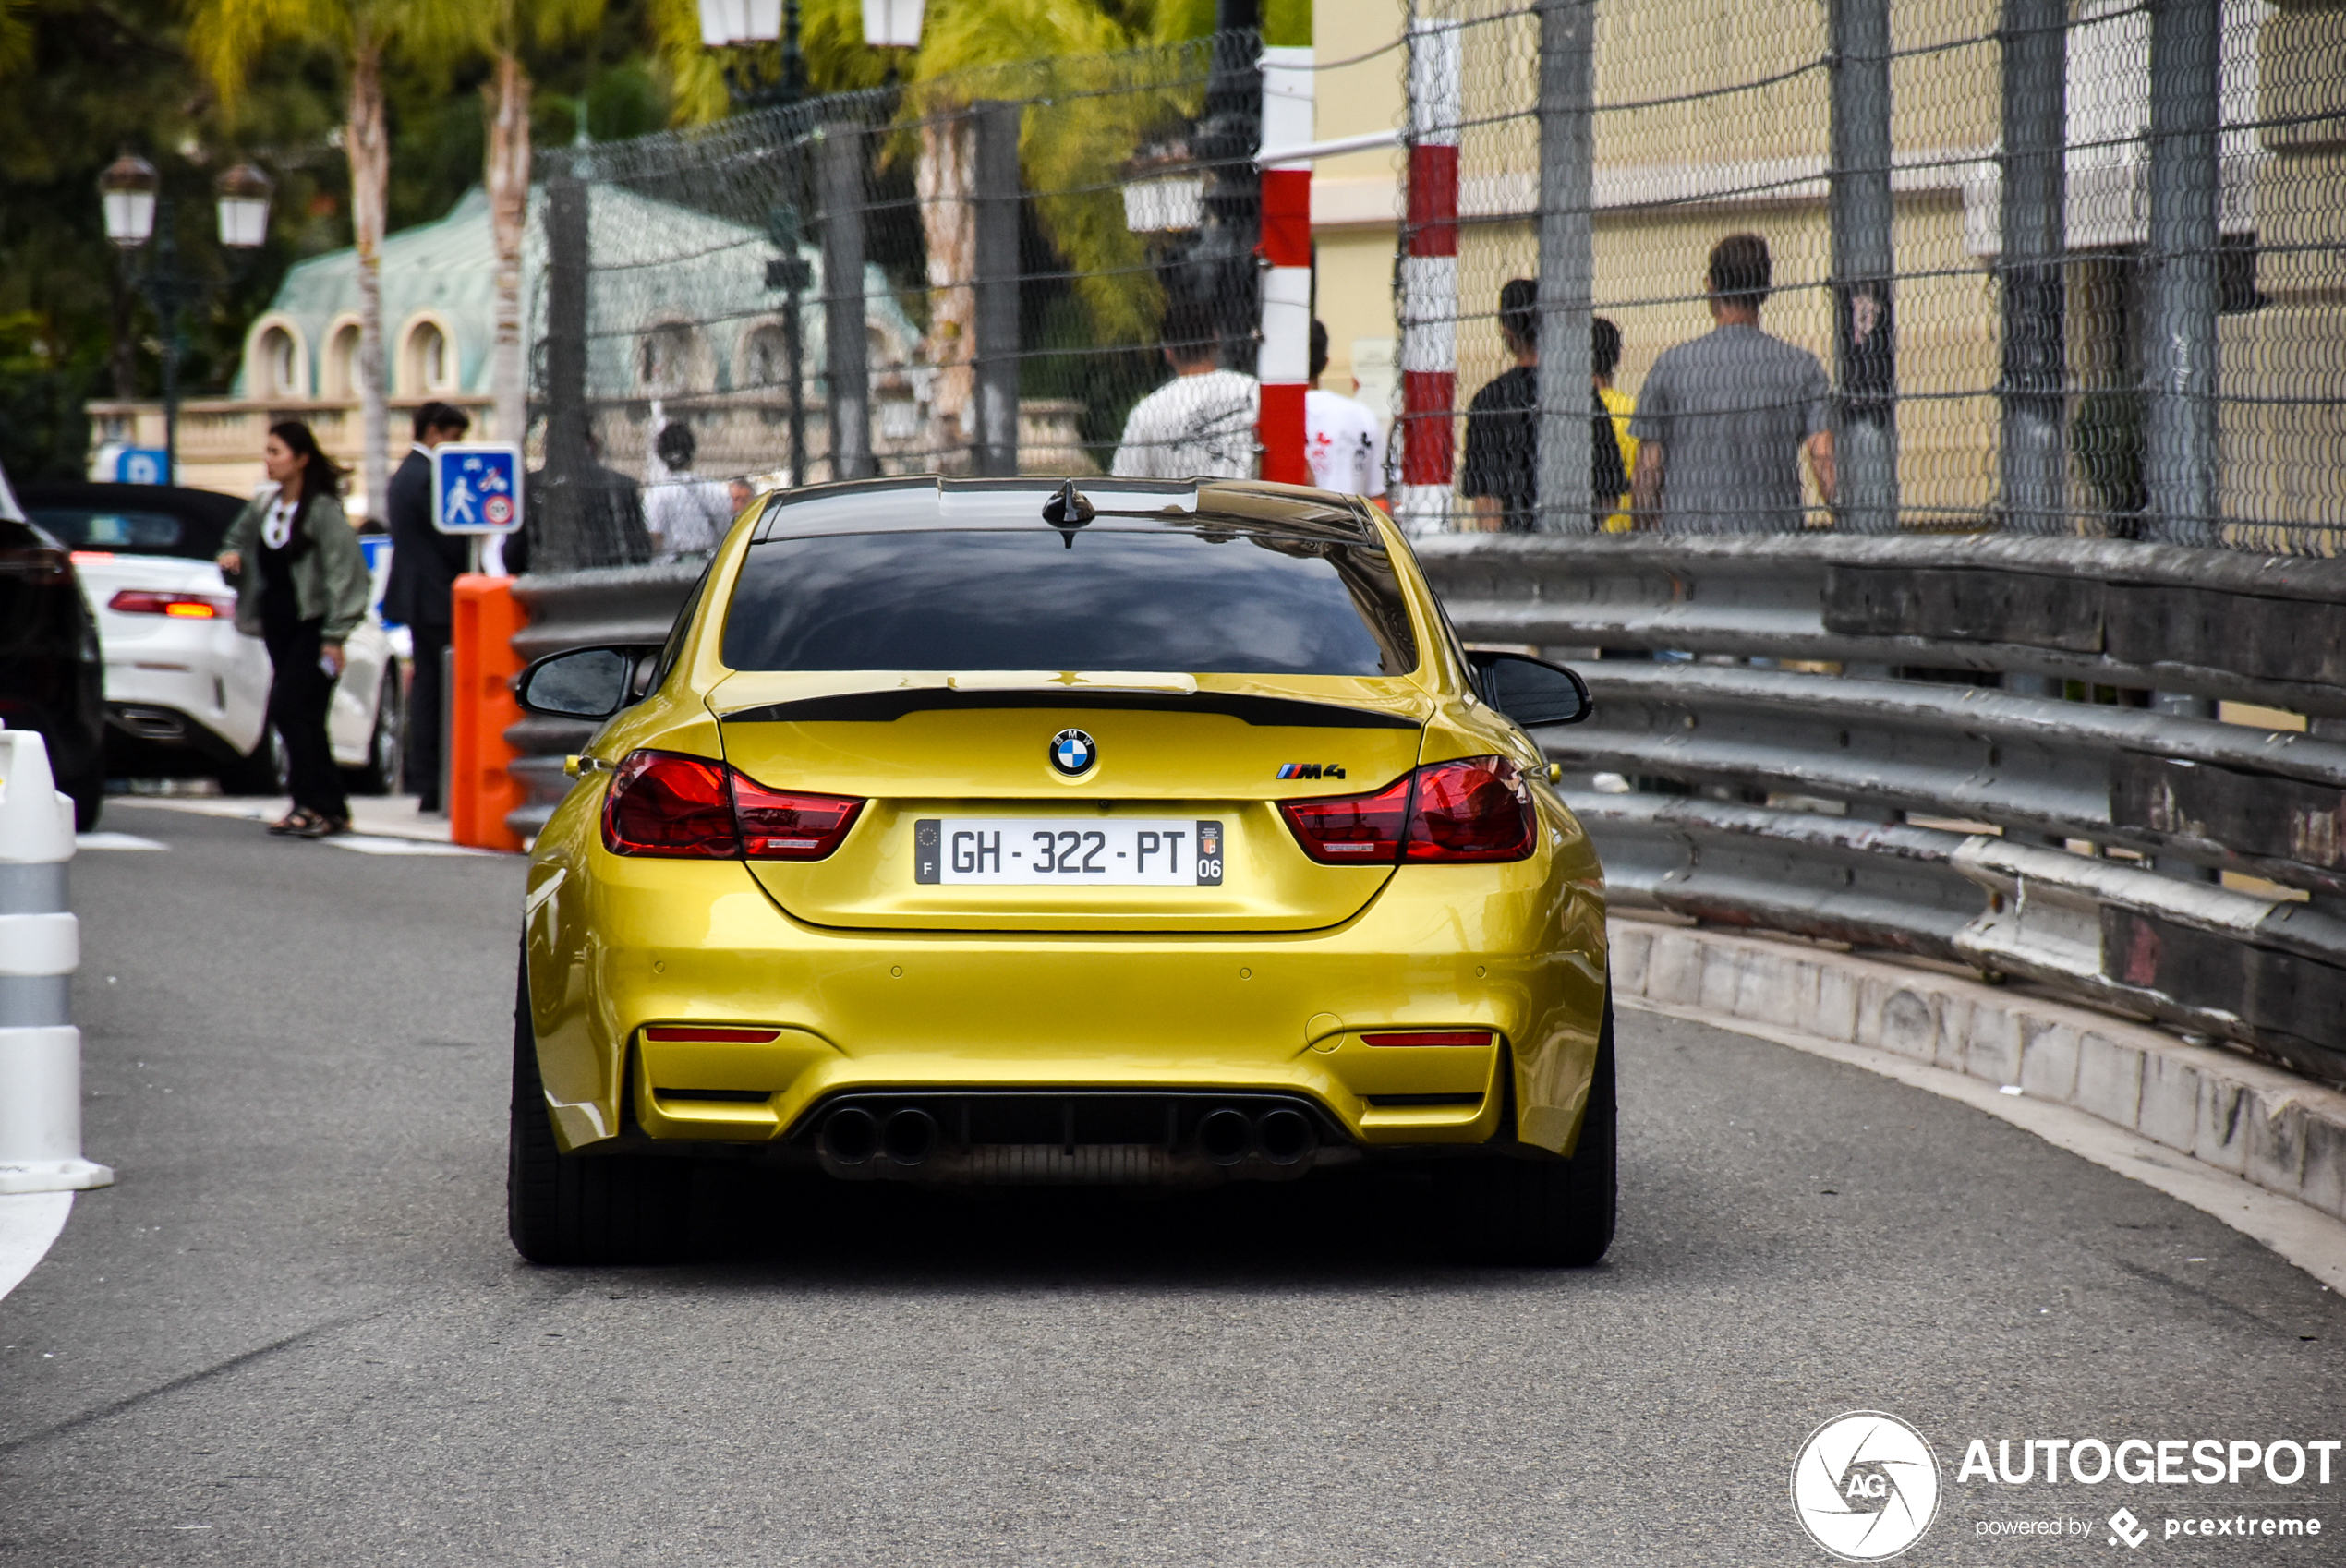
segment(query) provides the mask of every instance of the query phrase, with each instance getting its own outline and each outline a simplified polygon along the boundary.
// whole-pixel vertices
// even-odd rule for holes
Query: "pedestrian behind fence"
[[[1385,442],[1380,424],[1373,413],[1358,401],[1322,388],[1320,383],[1329,359],[1327,329],[1316,319],[1310,324],[1310,380],[1305,402],[1306,453],[1316,485],[1321,488],[1361,496],[1385,506]]]
[[[1681,534],[1797,531],[1804,516],[1798,457],[1805,450],[1824,503],[1832,505],[1835,488],[1828,377],[1816,356],[1760,331],[1760,313],[1772,286],[1772,258],[1766,241],[1755,234],[1731,234],[1711,251],[1707,275],[1708,308],[1715,324],[1711,333],[1664,351],[1644,380],[1629,428],[1639,442],[1633,486],[1633,508],[1639,525]]]
[[[392,563],[383,600],[385,617],[410,629],[412,671],[404,745],[405,780],[417,793],[419,813],[440,812],[441,749],[445,660],[453,637],[454,578],[468,569],[468,538],[439,531],[432,515],[432,452],[440,444],[463,439],[469,428],[469,416],[444,402],[430,401],[417,408],[413,420],[414,444],[386,486],[385,510],[392,537]]]
[[[320,448],[306,423],[286,420],[271,427],[263,450],[263,470],[274,487],[249,501],[227,531],[218,563],[239,582],[236,620],[239,632],[261,637],[272,663],[267,718],[284,742],[289,765],[292,810],[268,831],[314,839],[349,829],[349,810],[327,736],[328,712],[334,685],[344,668],[344,642],[364,617],[371,585],[364,557],[339,501],[344,472]]]
[[[1115,476],[1164,479],[1202,477],[1245,478],[1255,476],[1259,388],[1255,378],[1219,367],[1220,343],[1215,318],[1203,301],[1179,298],[1167,308],[1161,329],[1162,351],[1174,374],[1171,380],[1140,401],[1128,417],[1110,471]]]
[[[662,425],[656,441],[656,455],[664,473],[654,480],[644,501],[645,522],[655,561],[671,561],[687,555],[704,555],[714,549],[731,516],[725,511],[726,490],[720,483],[702,480],[693,470],[697,442],[688,425],[679,419]]]
[[[1515,364],[1478,392],[1469,405],[1459,490],[1471,507],[1470,532],[1537,532],[1538,363],[1538,288],[1531,279],[1514,279],[1501,289],[1498,318],[1502,343]],[[1627,483],[1610,414],[1593,386],[1590,394],[1591,475],[1589,505],[1597,517],[1614,509]]]
[[[1623,475],[1623,484],[1614,502],[1615,509],[1602,519],[1602,530],[1608,533],[1626,533],[1632,528],[1628,476],[1634,473],[1639,443],[1629,431],[1636,400],[1614,385],[1624,341],[1617,324],[1606,317],[1591,317],[1592,380],[1598,400],[1608,415]]]

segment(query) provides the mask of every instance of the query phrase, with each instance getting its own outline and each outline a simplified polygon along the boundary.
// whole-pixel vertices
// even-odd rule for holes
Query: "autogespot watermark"
[[[2255,1553],[2339,1532],[2340,1500],[2333,1479],[2346,1439],[2120,1437],[1960,1439],[1963,1456],[1949,1485],[1929,1441],[1917,1428],[1885,1412],[1853,1411],[1826,1421],[1811,1433],[1795,1456],[1791,1490],[1796,1516],[1820,1548],[1844,1561],[1873,1562],[1898,1556],[1924,1537],[1944,1505],[1966,1511],[1965,1533],[1979,1542],[2062,1541],[2095,1550],[2131,1552],[2166,1541],[2232,1541]]]

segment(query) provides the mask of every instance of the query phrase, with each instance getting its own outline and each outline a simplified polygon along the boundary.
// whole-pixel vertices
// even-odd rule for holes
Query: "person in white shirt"
[[[668,473],[647,488],[644,502],[645,521],[656,560],[671,560],[683,555],[705,554],[714,550],[731,519],[725,488],[716,482],[700,480],[691,470],[697,445],[689,427],[680,420],[663,425],[657,439],[657,454]]]
[[[1254,377],[1218,368],[1219,334],[1203,303],[1185,299],[1168,308],[1162,330],[1163,354],[1175,373],[1173,379],[1143,399],[1131,412],[1111,465],[1111,475],[1121,477],[1183,479],[1196,477],[1249,478],[1257,475],[1259,389]]]
[[[1318,488],[1383,501],[1385,491],[1385,440],[1378,419],[1369,408],[1358,401],[1321,388],[1320,382],[1328,360],[1328,334],[1324,323],[1314,319],[1310,331],[1310,384],[1305,404],[1307,457]]]

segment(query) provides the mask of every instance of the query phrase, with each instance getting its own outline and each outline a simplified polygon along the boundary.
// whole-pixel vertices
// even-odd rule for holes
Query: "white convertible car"
[[[230,793],[281,794],[285,765],[284,748],[265,721],[271,663],[260,642],[235,629],[235,594],[213,560],[242,503],[235,497],[178,487],[74,484],[23,487],[18,501],[30,520],[68,548],[96,621],[104,660],[108,771],[114,777],[212,773]],[[332,748],[354,793],[388,793],[398,788],[405,683],[387,633],[372,609],[345,644],[346,663],[329,716]]]

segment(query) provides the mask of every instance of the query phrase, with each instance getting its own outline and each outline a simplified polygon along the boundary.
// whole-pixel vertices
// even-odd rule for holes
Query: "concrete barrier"
[[[1612,925],[1612,971],[1615,994],[1632,1007],[1639,1000],[1732,1028],[1744,1022],[1873,1050],[1960,1074],[2036,1100],[2068,1106],[2337,1220],[2346,1220],[2346,1094],[2221,1049],[2195,1045],[2161,1031],[2012,989],[1786,941],[1617,919]]]
[[[70,1191],[111,1185],[114,1172],[81,1157],[80,1036],[71,1022],[70,983],[79,963],[79,931],[67,897],[67,864],[75,852],[73,801],[56,790],[43,740],[36,731],[0,730],[0,1194]]]

